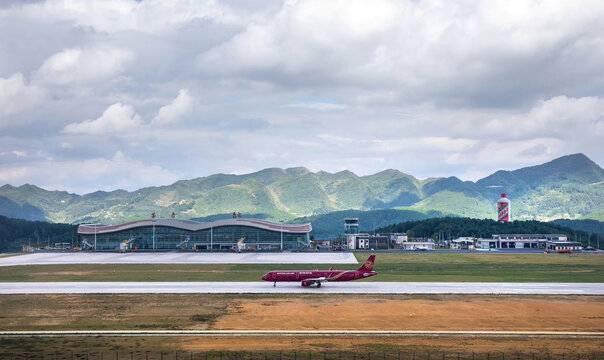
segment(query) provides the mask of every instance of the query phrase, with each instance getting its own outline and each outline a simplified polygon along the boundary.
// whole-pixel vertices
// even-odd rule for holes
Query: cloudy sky
[[[410,0],[376,1],[298,1],[88,0],[0,1],[0,184],[20,185],[25,183],[83,194],[95,190],[134,189],[219,173],[247,173],[265,168],[303,166],[313,170],[336,172],[346,168],[362,176],[392,167],[421,178],[453,175],[472,181],[498,170],[539,164],[566,154],[582,152],[602,166],[604,162],[604,1],[435,1]]]

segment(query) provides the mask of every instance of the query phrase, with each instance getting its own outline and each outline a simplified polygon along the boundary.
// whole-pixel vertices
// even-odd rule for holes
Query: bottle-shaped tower
[[[497,202],[498,217],[498,221],[503,222],[507,222],[511,221],[510,201],[507,197],[507,194],[503,193],[500,198]]]

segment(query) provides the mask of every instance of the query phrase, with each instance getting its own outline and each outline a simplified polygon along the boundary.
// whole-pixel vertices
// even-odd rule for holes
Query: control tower
[[[359,219],[357,218],[346,218],[344,219],[345,223],[344,225],[345,227],[345,234],[357,234],[358,232],[359,227],[358,223]]]

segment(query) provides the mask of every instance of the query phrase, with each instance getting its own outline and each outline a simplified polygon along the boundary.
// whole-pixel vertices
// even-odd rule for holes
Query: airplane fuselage
[[[355,270],[333,270],[333,266],[328,270],[281,270],[271,271],[261,277],[265,281],[273,282],[275,287],[277,282],[300,282],[302,286],[307,287],[313,285],[320,287],[322,282],[331,282],[348,281],[367,278],[378,274],[373,271],[373,267],[375,259],[375,255],[371,255],[359,269]]]
[[[272,271],[263,276],[261,280],[277,282],[300,282],[306,279],[325,278],[330,282],[337,281],[348,281],[367,278],[378,274],[372,271],[362,271],[352,270],[348,271],[342,270],[327,270],[323,271],[319,270],[308,271],[302,270],[294,270],[292,271],[283,270],[279,271]]]

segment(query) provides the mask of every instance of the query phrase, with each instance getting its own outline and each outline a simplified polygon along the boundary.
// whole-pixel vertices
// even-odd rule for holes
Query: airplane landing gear
[[[273,287],[276,287],[276,282],[274,282]]]
[[[320,288],[321,287],[321,283],[319,281],[317,284],[317,288]]]

